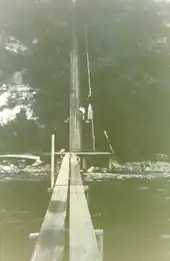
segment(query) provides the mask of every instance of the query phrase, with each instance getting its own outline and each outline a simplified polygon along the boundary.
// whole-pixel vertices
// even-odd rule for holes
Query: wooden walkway
[[[35,248],[32,256],[31,261],[62,261],[65,248],[65,236],[70,237],[68,238],[69,246],[69,261],[101,261],[100,252],[88,207],[84,190],[84,187],[80,173],[80,162],[76,154],[68,154],[64,156],[58,176],[54,188],[47,212],[45,216]],[[66,215],[70,223],[69,224],[68,233],[66,233]]]
[[[67,205],[68,194],[69,176],[70,160],[70,156],[68,153],[64,158],[62,163],[58,177],[56,181],[51,199],[49,205],[48,209],[46,214],[41,228],[39,237],[37,242],[35,248],[31,261],[56,261],[62,260],[63,256],[64,247],[65,225]]]
[[[80,165],[77,159],[76,155],[71,155],[71,168],[70,191],[70,199],[69,206],[70,204],[69,222],[70,226],[69,239],[69,247],[70,261],[95,261],[100,260],[100,254],[98,245],[90,214],[88,208],[87,202],[85,196],[83,183],[80,174]]]

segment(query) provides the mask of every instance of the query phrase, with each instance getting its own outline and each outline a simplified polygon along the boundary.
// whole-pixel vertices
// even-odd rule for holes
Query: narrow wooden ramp
[[[70,208],[69,219],[69,254],[70,258],[69,261],[100,261],[100,254],[97,242],[96,237],[88,207],[84,191],[84,188],[80,173],[80,166],[79,161],[76,155],[72,153],[71,158],[71,169],[70,192],[70,200],[69,204]]]
[[[65,225],[67,205],[68,191],[69,180],[70,154],[66,154],[63,160],[57,180],[55,184],[52,196],[49,205],[44,221],[41,228],[40,233],[31,261],[61,261],[63,257],[64,247]]]

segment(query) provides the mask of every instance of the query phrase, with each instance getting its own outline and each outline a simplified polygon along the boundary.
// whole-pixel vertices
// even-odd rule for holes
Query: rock
[[[36,45],[38,43],[38,39],[36,38],[34,38],[32,42],[33,45]]]
[[[87,170],[87,173],[90,173],[95,172],[95,168],[96,167],[92,166]]]
[[[156,157],[157,161],[168,161],[169,159],[169,157],[167,155],[163,154],[157,154]]]

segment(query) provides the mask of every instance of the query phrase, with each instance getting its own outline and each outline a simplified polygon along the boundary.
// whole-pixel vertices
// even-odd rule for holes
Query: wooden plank
[[[78,159],[74,153],[71,157],[71,174],[70,197],[70,205],[69,228],[69,251],[70,261],[100,261],[100,254],[97,242],[95,233],[92,222],[87,203],[84,191],[84,186],[80,174],[80,165]]]
[[[91,156],[95,155],[93,156],[98,155],[114,155],[110,152],[75,152],[75,154],[80,155],[93,155]],[[37,152],[34,154],[45,156],[51,156],[51,153],[49,152]],[[65,152],[59,153],[61,152],[55,152],[55,155],[64,155],[68,153],[69,152]],[[72,154],[74,153],[73,151]]]
[[[63,256],[64,246],[65,224],[67,204],[68,192],[69,173],[70,159],[70,154],[67,154],[63,159],[57,180],[55,184],[53,192],[47,212],[41,228],[40,233],[31,261],[61,261]]]
[[[97,155],[95,156],[100,155],[114,155],[110,152],[77,152],[74,154],[81,155],[89,155],[94,156]],[[58,155],[60,154],[58,153],[56,152],[55,155],[59,154]],[[72,154],[74,153],[73,151]]]
[[[0,155],[0,158],[12,158],[25,159],[36,160],[40,160],[40,157],[38,156],[33,155],[21,154],[2,154],[4,155]],[[51,155],[51,153],[48,154]]]
[[[79,152],[75,154],[80,155],[95,155],[93,156],[98,155],[112,155],[112,153],[110,152]]]

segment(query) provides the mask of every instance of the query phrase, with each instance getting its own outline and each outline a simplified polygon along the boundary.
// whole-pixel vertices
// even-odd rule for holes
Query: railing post
[[[96,146],[95,136],[94,123],[94,114],[92,109],[92,142],[93,148],[93,152],[95,152]]]
[[[101,259],[99,260],[103,261],[103,229],[95,229],[95,232],[98,245],[100,253],[100,255]]]
[[[85,170],[86,170],[87,166],[86,165],[86,158],[84,156],[82,159],[82,169]]]
[[[109,156],[109,162],[108,166],[110,171],[112,170],[113,164],[113,160],[111,156]]]
[[[56,135],[52,134],[51,143],[51,189],[53,189],[54,185],[54,180],[55,166],[55,136]]]

